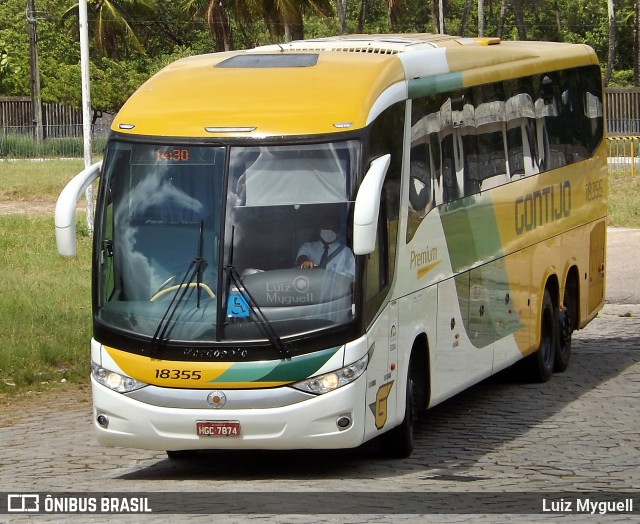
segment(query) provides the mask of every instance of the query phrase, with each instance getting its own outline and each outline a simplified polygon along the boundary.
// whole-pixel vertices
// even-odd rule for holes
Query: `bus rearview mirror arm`
[[[372,161],[358,191],[355,202],[353,232],[353,249],[355,255],[364,255],[372,253],[375,249],[378,220],[382,187],[390,162],[390,155],[386,154]]]
[[[65,187],[62,191],[57,201],[55,211],[55,230],[58,253],[64,256],[76,256],[76,207],[78,201],[88,187],[99,177],[102,160],[83,170],[72,179]]]

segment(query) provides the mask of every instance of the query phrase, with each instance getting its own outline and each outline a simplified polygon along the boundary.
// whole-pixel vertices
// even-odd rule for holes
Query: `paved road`
[[[389,522],[388,513],[398,513],[398,504],[407,503],[407,514],[392,516],[403,522],[426,521],[414,512],[418,498],[438,496],[453,508],[468,505],[476,515],[473,520],[487,522],[508,521],[508,516],[490,514],[508,512],[523,493],[560,493],[569,502],[574,491],[622,494],[634,490],[634,514],[596,516],[594,521],[639,521],[640,500],[640,294],[638,290],[636,253],[640,252],[640,232],[614,230],[609,233],[609,246],[615,248],[608,260],[607,306],[586,329],[575,334],[571,367],[545,384],[523,384],[503,378],[489,380],[431,410],[418,426],[416,451],[410,459],[395,461],[381,459],[372,445],[350,452],[250,452],[202,454],[196,462],[171,462],[161,453],[96,447],[92,434],[89,403],[66,411],[35,406],[31,416],[9,427],[0,428],[0,491],[40,492],[206,492],[208,501],[231,500],[236,515],[215,516],[216,522],[274,521],[281,522]],[[328,499],[326,492],[379,492],[379,515],[326,515],[333,501],[346,514],[345,504],[358,502],[358,495],[340,495]],[[185,515],[160,517],[156,522],[211,521],[211,517]],[[123,516],[83,516],[72,517],[79,522],[123,522]],[[467,522],[469,515],[429,515],[428,521]],[[520,521],[542,520],[550,514],[519,516]],[[263,504],[265,515],[250,515],[246,511]],[[563,517],[563,522],[582,522],[584,514]],[[317,513],[311,518],[300,514],[273,516],[281,512],[306,512]],[[490,495],[485,501],[464,494],[469,492]],[[148,522],[143,516],[130,516],[126,522]],[[38,520],[59,521],[55,516],[40,516]],[[245,496],[232,495],[240,491],[257,493]]]

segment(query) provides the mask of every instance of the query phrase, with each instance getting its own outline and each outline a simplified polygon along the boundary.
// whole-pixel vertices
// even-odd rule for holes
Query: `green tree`
[[[0,94],[2,94],[10,89],[12,84],[12,80],[15,76],[20,74],[20,67],[13,64],[3,42],[0,42]]]

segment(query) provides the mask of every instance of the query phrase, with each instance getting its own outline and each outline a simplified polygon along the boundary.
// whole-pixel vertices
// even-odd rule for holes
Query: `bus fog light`
[[[366,369],[369,357],[368,354],[357,361],[350,365],[335,371],[321,375],[293,384],[292,387],[307,392],[317,394],[323,394],[337,389],[354,381],[362,375]]]
[[[352,421],[350,417],[350,416],[343,415],[338,418],[336,422],[338,428],[342,429],[346,429],[351,426]]]
[[[103,414],[101,414],[97,416],[96,420],[99,426],[100,426],[105,429],[109,426],[109,421],[108,417]]]

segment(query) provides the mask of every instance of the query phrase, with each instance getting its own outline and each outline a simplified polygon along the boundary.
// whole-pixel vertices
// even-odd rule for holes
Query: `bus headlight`
[[[367,354],[356,362],[350,365],[335,371],[321,375],[293,384],[292,387],[307,392],[317,394],[323,394],[337,389],[354,381],[363,374],[367,367],[369,355]]]
[[[92,361],[91,364],[91,370],[93,378],[99,383],[114,391],[121,393],[126,393],[146,386],[148,384],[136,380],[130,377],[112,371],[102,367]]]

